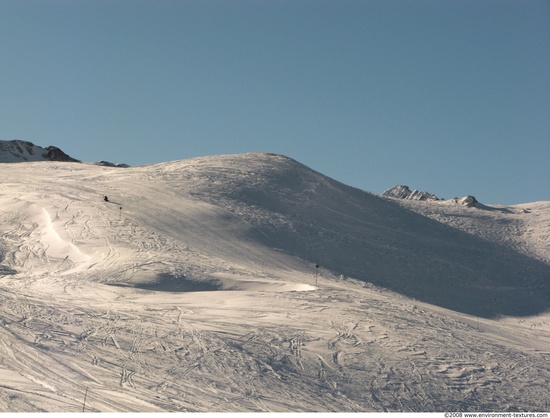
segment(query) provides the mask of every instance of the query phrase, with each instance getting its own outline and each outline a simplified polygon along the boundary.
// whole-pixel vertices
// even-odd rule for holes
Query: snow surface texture
[[[550,382],[550,201],[507,207],[467,207],[447,201],[426,202],[385,198],[343,185],[285,157],[265,153],[201,158],[124,169],[88,164],[45,162],[0,165],[0,411],[195,411],[486,411],[545,410]]]

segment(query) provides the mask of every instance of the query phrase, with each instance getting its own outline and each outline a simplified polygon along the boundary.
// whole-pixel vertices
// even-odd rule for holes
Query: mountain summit
[[[0,163],[28,162],[45,161],[81,162],[71,157],[55,146],[50,146],[43,148],[27,141],[17,140],[4,141],[0,139]]]

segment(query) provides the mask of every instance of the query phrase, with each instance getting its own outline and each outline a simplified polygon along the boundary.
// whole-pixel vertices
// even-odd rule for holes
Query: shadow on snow
[[[217,282],[197,281],[191,280],[183,276],[173,275],[167,273],[163,273],[155,276],[149,280],[132,281],[125,283],[108,283],[112,286],[136,288],[139,289],[163,292],[200,292],[220,290],[221,284]]]

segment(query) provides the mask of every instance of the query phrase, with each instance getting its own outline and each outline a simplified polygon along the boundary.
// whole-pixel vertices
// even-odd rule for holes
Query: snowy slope
[[[209,157],[124,169],[84,164],[45,162],[0,165],[0,411],[301,411],[360,411],[543,410],[548,395],[550,346],[548,226],[549,203],[508,208],[478,222],[484,233],[469,231],[477,216],[468,212],[471,221],[453,222],[473,207],[434,206],[430,210],[405,205],[434,205],[440,202],[398,202],[345,186],[286,157],[264,154]]]
[[[548,215],[550,211],[550,202],[535,202],[511,206],[493,205],[485,205],[478,202],[474,207],[468,207],[455,198],[450,200],[425,202],[416,202],[397,200],[392,200],[407,209],[485,240],[497,243],[512,250],[550,265],[550,221]]]

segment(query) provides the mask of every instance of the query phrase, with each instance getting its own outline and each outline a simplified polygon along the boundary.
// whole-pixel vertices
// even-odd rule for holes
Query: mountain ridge
[[[55,146],[50,146],[43,148],[32,143],[33,142],[18,140],[12,140],[8,141],[0,140],[0,163],[34,162],[39,161],[51,161],[74,162],[82,162],[71,157]]]
[[[397,185],[383,192],[382,196],[402,199],[413,200],[418,200],[422,201],[429,200],[442,200],[442,199],[429,192],[425,192],[416,190],[416,189],[411,191],[409,187],[405,185]]]
[[[411,191],[409,187],[405,185],[397,185],[382,193],[383,197],[406,200],[421,201],[443,201],[457,205],[460,205],[468,207],[475,207],[480,204],[475,197],[469,195],[460,197],[456,197],[447,200],[440,198],[433,194],[428,192],[416,190],[417,189]]]

